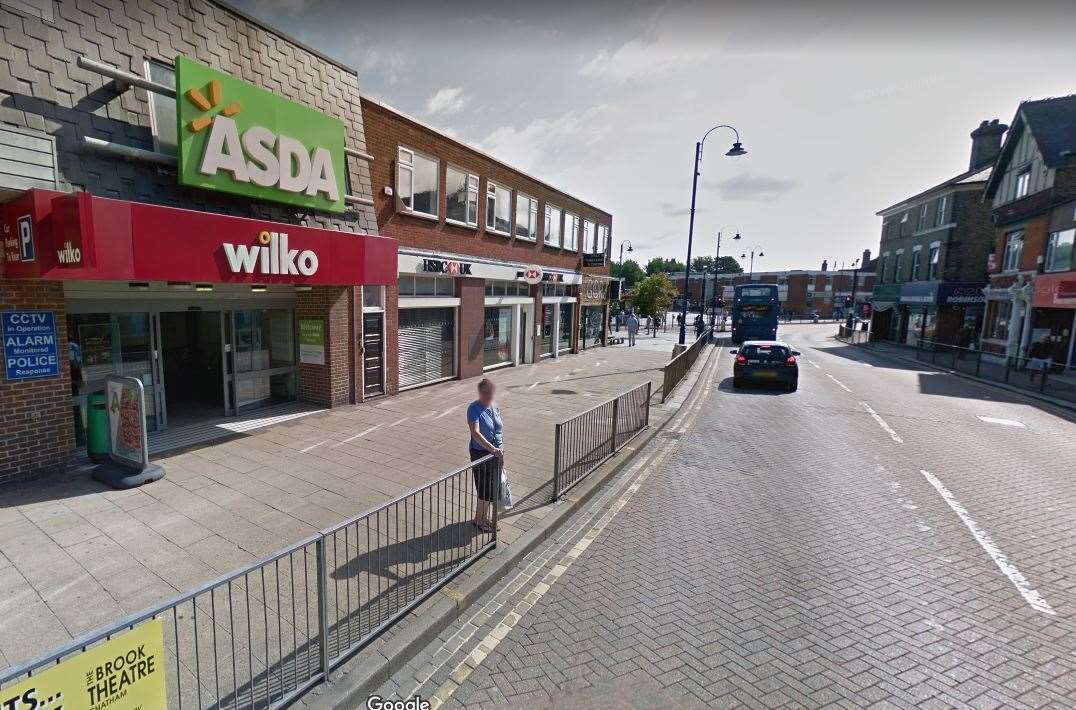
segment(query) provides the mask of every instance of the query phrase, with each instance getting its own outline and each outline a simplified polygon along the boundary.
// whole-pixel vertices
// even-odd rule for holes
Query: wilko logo
[[[319,263],[317,255],[311,250],[297,250],[288,248],[288,234],[275,232],[262,231],[258,237],[258,244],[252,245],[224,243],[223,246],[230,269],[234,273],[277,275],[296,275],[311,276],[317,271]]]
[[[455,276],[468,276],[472,274],[471,268],[472,264],[464,262],[443,260],[439,259],[423,259],[420,266],[422,271],[436,273],[443,273]]]
[[[66,241],[63,247],[56,252],[59,263],[65,266],[78,265],[82,263],[82,253],[80,248],[73,246],[72,241]]]

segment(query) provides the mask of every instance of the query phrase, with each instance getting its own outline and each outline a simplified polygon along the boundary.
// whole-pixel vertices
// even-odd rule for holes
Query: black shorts
[[[493,502],[498,498],[498,494],[501,467],[502,461],[494,456],[491,460],[479,465],[472,467],[475,486],[479,499],[488,502]],[[472,462],[490,455],[485,451],[478,451],[469,447],[470,458]]]

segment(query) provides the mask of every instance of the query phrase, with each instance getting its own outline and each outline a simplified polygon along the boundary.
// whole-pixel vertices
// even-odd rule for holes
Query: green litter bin
[[[107,402],[106,395],[102,392],[89,394],[87,401],[87,450],[89,458],[94,461],[101,462],[109,459],[108,430],[109,426],[108,421]]]

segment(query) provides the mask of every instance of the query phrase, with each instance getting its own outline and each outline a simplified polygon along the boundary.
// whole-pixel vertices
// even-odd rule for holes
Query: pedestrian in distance
[[[628,343],[629,347],[636,345],[636,337],[640,326],[640,322],[638,317],[634,311],[630,311],[627,318],[627,323]]]
[[[499,408],[495,402],[495,385],[488,379],[483,378],[478,384],[478,398],[469,405],[467,411],[467,421],[470,433],[469,448],[470,458],[473,462],[492,454],[494,458],[472,468],[477,497],[476,513],[472,524],[481,531],[487,533],[493,531],[489,513],[491,504],[496,505],[499,495],[503,462],[503,424]]]
[[[1028,354],[1028,362],[1027,367],[1031,382],[1035,382],[1036,374],[1040,372],[1045,373],[1048,368],[1052,365],[1052,359],[1048,340],[1048,336],[1044,336],[1042,339],[1032,344],[1029,349]]]
[[[653,318],[650,314],[646,317],[645,332],[646,334],[650,334],[650,333],[653,328]]]
[[[703,316],[700,314],[695,317],[694,325],[696,333],[696,339],[702,336],[705,326]]]

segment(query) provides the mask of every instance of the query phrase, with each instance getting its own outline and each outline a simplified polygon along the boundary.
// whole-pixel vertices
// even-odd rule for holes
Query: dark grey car
[[[733,373],[733,386],[739,388],[750,382],[776,384],[791,392],[798,388],[798,364],[796,358],[800,353],[781,341],[746,341],[739,348],[730,351],[736,358]]]

